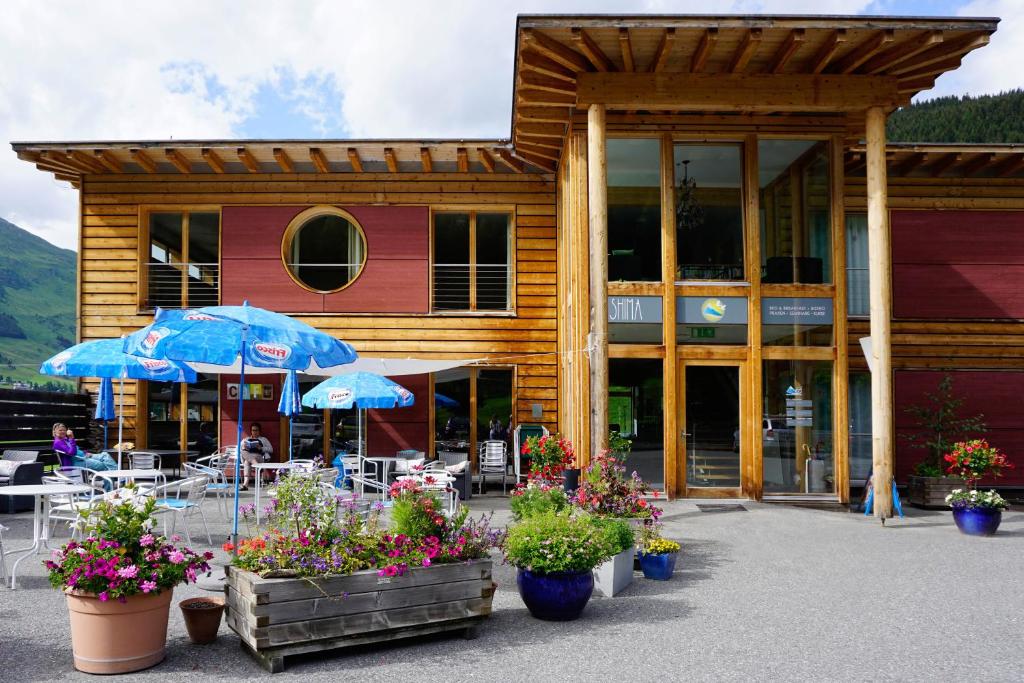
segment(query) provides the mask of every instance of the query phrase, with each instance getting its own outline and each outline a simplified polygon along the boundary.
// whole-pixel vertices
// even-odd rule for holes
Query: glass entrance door
[[[705,362],[684,362],[680,369],[680,426],[680,452],[685,475],[686,494],[693,496],[735,496],[739,494],[741,483],[741,456],[745,446],[741,417],[741,364],[711,363]]]

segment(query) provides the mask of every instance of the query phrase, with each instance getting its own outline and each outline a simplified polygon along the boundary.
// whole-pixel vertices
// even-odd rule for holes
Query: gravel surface
[[[276,679],[406,681],[416,680],[569,681],[627,677],[640,681],[675,680],[910,680],[1024,681],[1024,512],[1006,512],[998,535],[989,539],[959,535],[948,512],[908,511],[908,519],[891,521],[885,526],[856,514],[744,502],[747,511],[700,512],[693,502],[666,503],[666,535],[683,541],[684,549],[674,578],[668,582],[646,581],[638,572],[632,585],[616,598],[594,598],[578,622],[550,623],[532,619],[517,595],[513,569],[496,563],[494,612],[474,641],[438,635],[335,654],[290,658]],[[18,590],[0,589],[0,680],[11,682],[91,678],[72,668],[67,612],[62,595],[48,586],[39,556],[21,563]],[[194,672],[215,680],[270,677],[240,650],[238,638],[224,625],[215,644],[197,647],[188,641],[179,610],[172,605],[166,661],[134,676],[138,680],[164,680]],[[0,515],[0,521],[11,529],[4,538],[9,551],[30,537],[30,515]],[[500,524],[508,520],[507,499],[491,494],[470,500],[474,511],[495,509]],[[212,594],[195,585],[177,589],[174,600]],[[216,546],[227,535],[227,524],[212,525]],[[207,502],[207,515],[217,517],[215,504]],[[217,547],[218,562],[226,557]]]

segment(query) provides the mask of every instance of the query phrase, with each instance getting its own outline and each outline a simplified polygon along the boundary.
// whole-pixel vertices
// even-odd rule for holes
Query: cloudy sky
[[[968,57],[960,71],[942,77],[926,96],[989,93],[1024,86],[1018,65],[1024,62],[1024,2],[1020,0],[703,0],[549,0],[409,1],[301,0],[297,2],[196,0],[150,2],[6,0],[0,30],[0,192],[0,216],[63,247],[75,249],[77,192],[15,157],[4,143],[15,140],[98,140],[193,138],[507,137],[509,133],[515,15],[519,13],[651,12],[868,14],[1000,16],[1003,20],[990,45]]]

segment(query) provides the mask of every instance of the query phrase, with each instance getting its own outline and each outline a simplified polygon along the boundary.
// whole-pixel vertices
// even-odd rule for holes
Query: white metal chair
[[[388,489],[388,484],[382,480],[381,473],[377,463],[358,455],[342,457],[347,477],[352,481],[354,490],[357,484],[360,488],[360,495],[364,495],[367,487],[379,492],[383,501],[386,497]]]
[[[184,467],[187,477],[206,477],[208,481],[206,488],[208,495],[212,494],[217,498],[218,509],[222,511],[226,519],[228,515],[228,501],[232,499],[233,488],[226,480],[223,471],[213,466],[197,463],[185,463]]]
[[[186,541],[191,546],[192,542],[189,530],[189,518],[198,514],[202,521],[209,545],[212,545],[212,539],[202,507],[202,502],[205,497],[209,480],[208,476],[194,476],[157,487],[151,491],[157,502],[157,511],[172,515],[172,524],[169,533],[173,533],[178,516],[182,519]],[[168,534],[166,519],[165,520],[165,534]]]
[[[501,475],[504,495],[507,489],[506,479],[508,475],[507,460],[507,445],[505,441],[489,440],[483,442],[480,446],[478,464],[478,472],[480,479],[480,492],[482,496],[488,475]]]
[[[85,493],[72,493],[49,496],[51,526],[49,535],[53,536],[58,522],[66,522],[70,530],[72,540],[77,534],[76,522],[80,520],[80,512],[87,509],[95,498],[105,492],[103,486],[96,486],[91,483],[96,472],[87,468],[65,468],[58,470],[54,470],[50,475],[42,477],[43,483],[62,484],[73,484],[90,486],[92,491]]]
[[[8,527],[0,524],[0,578],[3,584],[7,584],[8,576],[5,559],[4,541],[3,536],[4,532],[8,531]]]
[[[129,456],[130,469],[161,469],[161,458],[158,454],[142,451],[133,451]]]

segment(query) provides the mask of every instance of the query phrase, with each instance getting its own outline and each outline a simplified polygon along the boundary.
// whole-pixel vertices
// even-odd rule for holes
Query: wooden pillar
[[[590,259],[590,415],[591,453],[595,453],[606,449],[608,436],[608,383],[607,288],[608,277],[607,258],[608,230],[606,135],[606,112],[604,104],[591,104],[588,109],[588,192]]]
[[[890,241],[887,198],[886,145],[886,111],[879,107],[867,109],[866,130],[867,217],[868,223],[870,326],[873,366],[871,377],[872,403],[872,447],[874,502],[874,514],[883,521],[891,515],[892,506],[893,456],[892,440],[893,426],[893,404],[891,350],[891,276]]]
[[[681,470],[679,463],[685,460],[685,455],[679,452],[678,400],[680,400],[677,385],[678,367],[676,345],[676,298],[675,291],[677,240],[675,206],[674,144],[671,134],[664,134],[661,140],[661,217],[663,301],[663,343],[665,351],[663,362],[663,437],[665,493],[669,499],[674,499],[682,490],[682,485],[677,475]]]

